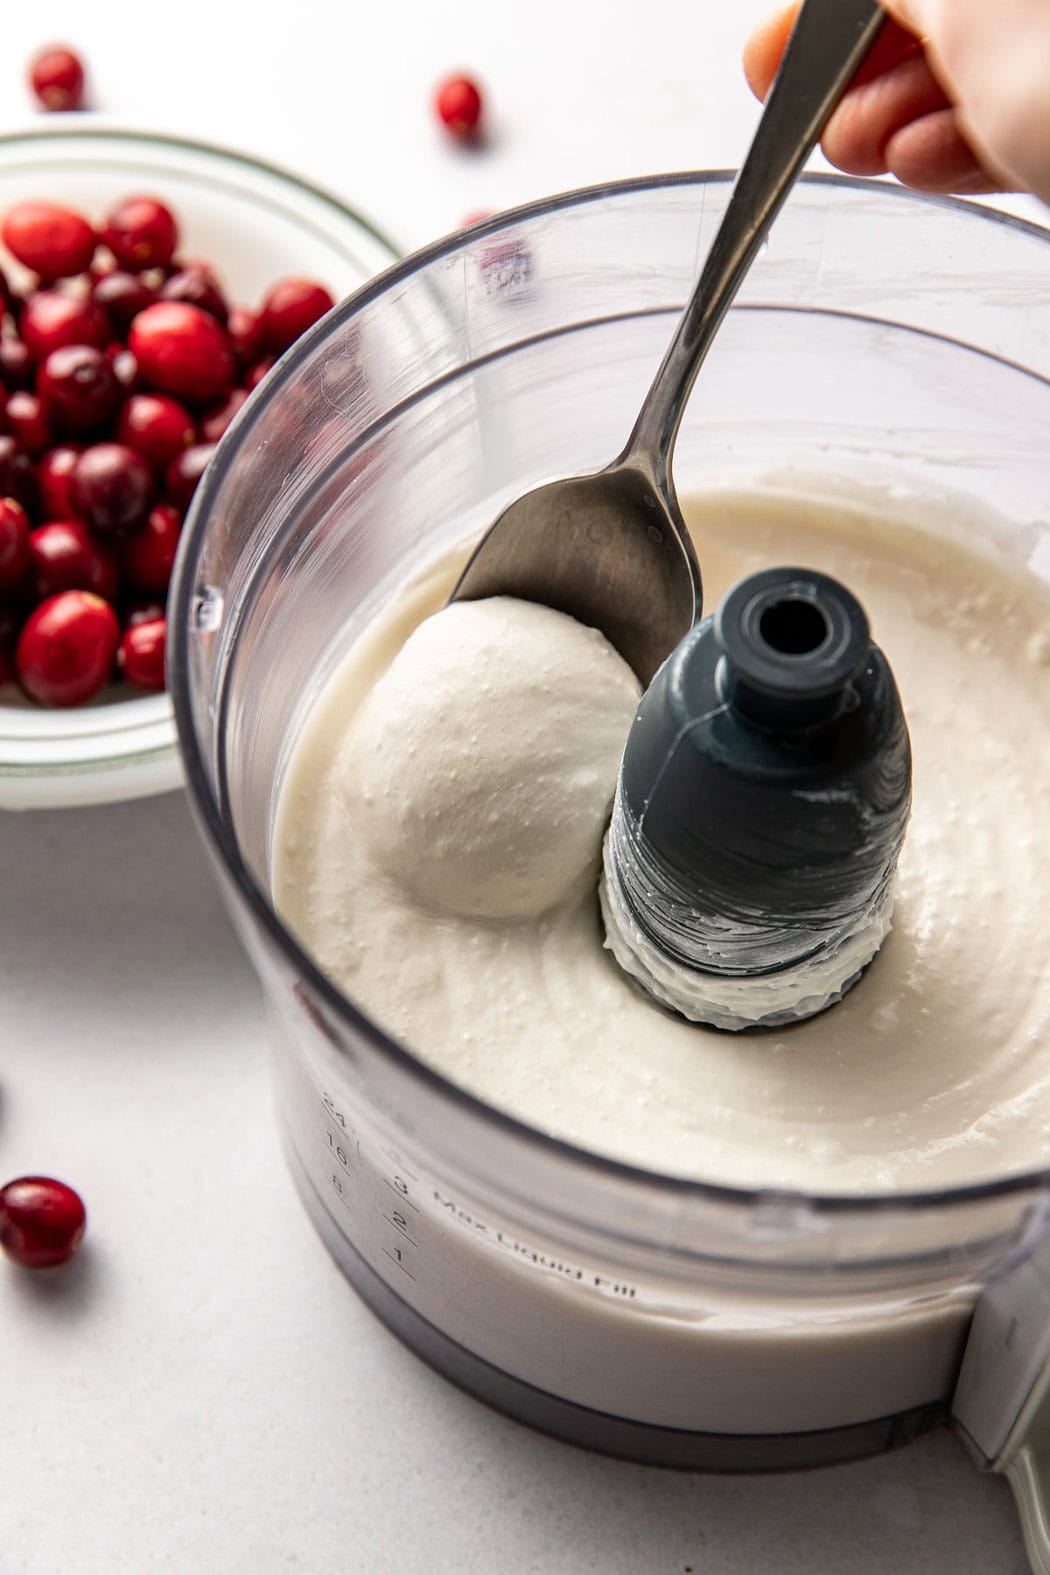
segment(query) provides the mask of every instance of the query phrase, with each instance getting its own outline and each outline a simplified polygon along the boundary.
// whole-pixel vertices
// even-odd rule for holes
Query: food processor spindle
[[[895,872],[910,808],[911,759],[907,728],[892,670],[871,637],[865,611],[847,588],[822,572],[788,566],[752,574],[729,591],[716,611],[688,633],[661,668],[640,703],[627,743],[605,846],[601,897],[607,943],[620,965],[658,1001],[694,1021],[732,1030],[779,1026],[814,1015],[841,998],[875,955],[890,927]]]

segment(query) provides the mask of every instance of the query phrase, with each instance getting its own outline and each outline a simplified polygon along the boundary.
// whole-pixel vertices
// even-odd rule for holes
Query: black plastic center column
[[[893,878],[910,808],[910,747],[899,696],[888,662],[871,638],[864,610],[844,585],[816,571],[790,567],[753,574],[731,590],[715,613],[688,634],[657,674],[640,704],[627,744],[606,852],[606,921],[643,963],[640,972],[619,957],[659,998],[700,1020],[731,1027],[796,1020],[839,998],[877,949],[887,926]],[[740,989],[719,990],[717,980],[763,979],[751,1012]],[[676,977],[671,994],[652,988],[665,960]],[[696,995],[696,1012],[682,1004],[681,990]]]

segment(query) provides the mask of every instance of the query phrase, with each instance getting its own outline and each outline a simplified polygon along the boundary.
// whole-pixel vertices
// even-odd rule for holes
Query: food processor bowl
[[[338,990],[283,925],[270,897],[274,810],[286,764],[308,707],[354,640],[409,577],[481,531],[510,500],[550,477],[602,465],[621,445],[726,205],[730,176],[699,173],[603,187],[529,206],[441,241],[369,284],[301,343],[223,443],[202,484],[184,536],[174,592],[171,678],[190,791],[236,921],[271,1003],[279,1116],[292,1169],[309,1211],[341,1267],[381,1317],[436,1368],[501,1409],[578,1444],[673,1466],[748,1469],[816,1464],[885,1448],[948,1419],[975,1311],[986,1286],[1039,1254],[1047,1219],[1047,1172],[918,1195],[828,1196],[740,1189],[646,1172],[575,1148],[514,1120],[454,1087]],[[681,431],[676,466],[680,496],[735,479],[817,473],[845,496],[873,485],[929,506],[930,528],[1048,578],[1045,442],[1050,423],[1050,314],[1045,310],[1048,236],[1034,226],[963,202],[917,196],[885,184],[811,175],[796,188],[711,352]]]

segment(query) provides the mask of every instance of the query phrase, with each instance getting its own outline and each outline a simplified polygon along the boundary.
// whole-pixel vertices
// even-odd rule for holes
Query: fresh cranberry
[[[17,390],[8,396],[6,404],[6,416],[9,429],[27,452],[35,457],[43,453],[53,441],[53,434],[42,402],[38,396],[25,390]]]
[[[21,313],[20,332],[30,354],[38,362],[54,350],[69,345],[86,345],[100,349],[106,348],[111,336],[109,321],[103,308],[88,297],[79,298],[71,294],[53,290],[40,290],[27,300]]]
[[[37,492],[35,472],[32,460],[13,436],[9,434],[0,434],[0,496],[15,499],[30,515],[36,510]]]
[[[117,342],[106,348],[106,357],[123,392],[127,395],[137,391],[140,382],[137,362],[132,352]]]
[[[199,265],[192,265],[178,270],[167,279],[160,291],[160,299],[167,301],[179,301],[194,305],[207,312],[225,326],[228,320],[229,309],[215,278],[209,270]]]
[[[140,454],[122,443],[102,442],[87,448],[78,457],[72,472],[70,493],[75,512],[93,529],[103,536],[121,537],[129,535],[143,524],[153,500],[154,482],[150,467]]]
[[[324,287],[312,281],[298,278],[290,278],[277,282],[267,294],[260,309],[260,325],[263,339],[268,349],[276,355],[280,354],[335,305],[333,299]]]
[[[484,290],[487,295],[514,294],[528,285],[532,272],[532,260],[528,249],[519,236],[513,235],[507,240],[498,239],[484,248],[477,262]]]
[[[126,335],[134,316],[156,301],[156,292],[146,284],[140,275],[123,269],[113,269],[94,280],[91,289],[91,298],[105,310],[115,331],[121,334]]]
[[[173,459],[167,469],[165,479],[166,492],[175,504],[184,509],[189,505],[201,477],[214,453],[215,445],[210,443],[195,445],[185,450]]]
[[[125,575],[134,588],[148,593],[161,594],[166,592],[171,577],[182,526],[182,516],[179,510],[167,504],[158,504],[151,510],[143,527],[122,546],[121,560]]]
[[[85,78],[84,68],[77,54],[66,45],[52,45],[38,52],[30,62],[28,76],[30,87],[43,108],[49,111],[74,111],[83,107]]]
[[[0,602],[0,686],[11,682],[15,676],[14,650],[21,620],[12,607]]]
[[[263,346],[260,319],[257,313],[244,306],[234,306],[229,313],[227,326],[230,343],[238,365],[243,368],[249,367],[261,354]]]
[[[112,607],[95,593],[81,590],[67,590],[42,602],[29,614],[18,639],[15,658],[17,677],[28,695],[43,705],[67,706],[82,703],[98,691],[111,675],[120,633],[119,621]]]
[[[11,497],[2,497],[0,501],[0,588],[13,588],[22,577],[30,564],[30,529],[28,516],[21,504]]]
[[[63,591],[78,589],[92,591],[108,601],[115,600],[119,584],[119,568],[114,554],[97,540],[82,522],[74,520],[54,520],[38,527],[29,534],[34,589],[37,600],[42,601]]]
[[[40,367],[37,377],[37,391],[56,428],[66,433],[85,433],[97,428],[112,417],[120,402],[121,388],[110,364],[102,352],[87,345],[69,345],[51,352]]]
[[[272,368],[276,358],[270,354],[263,357],[250,368],[244,377],[244,385],[249,392],[253,391],[262,381]]]
[[[200,435],[206,442],[217,443],[224,433],[249,396],[248,390],[235,387],[220,405],[203,414],[200,423]]]
[[[7,1183],[0,1191],[0,1245],[13,1260],[24,1267],[34,1269],[53,1267],[66,1262],[79,1248],[86,1226],[86,1212],[80,1196],[63,1182],[44,1176],[24,1176]]]
[[[158,394],[138,393],[127,399],[121,408],[116,427],[116,439],[141,454],[159,471],[163,471],[175,455],[195,442],[196,425],[186,408],[170,397]]]
[[[125,618],[125,626],[129,628],[144,622],[149,622],[165,616],[165,604],[155,599],[144,599],[130,603]]]
[[[50,520],[59,519],[69,519],[75,512],[70,495],[70,482],[74,466],[81,449],[76,445],[60,444],[50,449],[39,460],[36,471],[40,495],[40,506],[43,517]]]
[[[18,306],[18,298],[11,286],[5,271],[0,267],[0,315],[5,311],[15,314]]]
[[[151,621],[141,621],[126,628],[117,651],[116,663],[128,682],[141,689],[155,691],[164,690],[165,684],[166,617],[162,616]]]
[[[183,302],[158,302],[137,316],[131,327],[128,343],[137,360],[143,378],[157,390],[183,398],[193,403],[210,403],[227,393],[233,381],[234,365],[232,352],[224,329],[214,318],[197,306]]]
[[[65,278],[84,272],[89,265],[95,250],[96,238],[91,225],[74,210],[49,202],[25,201],[7,210],[0,225],[0,239],[16,259],[45,280]]]
[[[21,507],[22,527],[6,525],[6,580],[0,573],[0,684],[15,670],[28,693],[46,704],[75,704],[98,687],[90,675],[92,630],[111,625],[114,601],[127,613],[130,597],[146,598],[125,621],[125,628],[158,623],[176,555],[183,515],[218,441],[277,357],[334,304],[328,290],[307,279],[285,279],[272,287],[259,311],[228,307],[211,264],[176,256],[176,224],[171,212],[154,198],[136,197],[119,204],[98,236],[76,212],[50,204],[25,203],[7,213],[0,232],[41,281],[22,296],[11,294],[0,269],[0,309],[13,315],[0,339],[0,501],[0,511]],[[162,633],[152,646],[153,668],[135,640],[119,660],[130,680],[155,689],[163,684]],[[56,602],[67,611],[48,622],[42,612]],[[34,595],[40,603],[27,620],[25,610]]]
[[[174,268],[174,264],[170,264],[159,267],[155,267],[143,270],[141,276],[145,284],[159,297],[160,290]]]
[[[162,202],[150,196],[132,196],[119,203],[109,216],[103,228],[103,239],[120,265],[135,272],[168,264],[174,254],[178,240],[177,225],[173,214]]]
[[[9,390],[28,389],[32,387],[34,376],[34,360],[27,347],[21,339],[13,338],[2,338],[0,342],[0,380]]]
[[[476,83],[468,77],[461,75],[451,76],[440,83],[435,91],[434,102],[437,115],[453,138],[462,142],[474,140],[479,132],[482,108],[482,98]]]

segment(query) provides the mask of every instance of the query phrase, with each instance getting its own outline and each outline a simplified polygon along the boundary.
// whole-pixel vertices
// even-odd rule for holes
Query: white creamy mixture
[[[602,637],[549,610],[503,599],[440,611],[454,570],[418,582],[355,646],[306,719],[285,778],[275,832],[275,904],[295,933],[348,995],[434,1067],[491,1104],[575,1144],[659,1171],[719,1182],[833,1192],[924,1188],[989,1178],[1050,1161],[1050,947],[1044,915],[1050,882],[1050,587],[869,507],[749,492],[714,494],[685,509],[703,570],[708,610],[741,575],[777,563],[805,564],[841,578],[860,598],[897,677],[914,744],[914,808],[899,872],[893,930],[865,976],[840,1005],[793,1029],[741,1037],[694,1026],[656,1009],[624,976],[603,946],[596,894],[602,838],[639,686]]]

